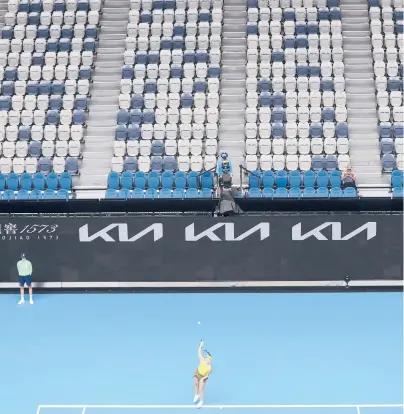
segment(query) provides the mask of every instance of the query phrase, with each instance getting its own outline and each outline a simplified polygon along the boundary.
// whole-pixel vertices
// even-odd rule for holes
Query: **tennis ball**
[[[202,322],[198,321],[197,324],[200,325],[201,323]]]

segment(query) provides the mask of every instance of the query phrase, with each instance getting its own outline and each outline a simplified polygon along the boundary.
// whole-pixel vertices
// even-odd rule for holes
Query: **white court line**
[[[40,414],[41,406],[40,404],[37,408],[36,413],[36,414]]]
[[[84,407],[81,414],[85,414],[86,412],[86,407]]]
[[[360,408],[358,405],[357,410],[357,414],[362,414],[360,412]]]
[[[404,407],[404,404],[390,404],[388,405],[367,404],[363,405],[204,405],[204,408],[220,409],[221,408],[225,409],[232,408],[236,409],[241,408],[261,409],[264,408],[297,408],[295,409],[304,408],[354,408],[358,409],[363,408],[399,408]],[[164,409],[184,409],[195,408],[195,405],[41,405],[40,409],[53,408],[76,408],[84,410],[82,414],[84,414],[86,409]]]

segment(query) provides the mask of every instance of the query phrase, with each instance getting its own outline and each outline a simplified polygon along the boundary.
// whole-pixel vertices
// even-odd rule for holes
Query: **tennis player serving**
[[[203,350],[203,341],[201,341],[198,350],[198,355],[200,363],[197,369],[194,374],[194,378],[195,394],[193,401],[195,404],[199,400],[197,408],[201,408],[203,404],[204,392],[206,382],[212,371],[211,361],[212,357],[209,352]],[[203,355],[203,352],[206,353],[206,356]]]

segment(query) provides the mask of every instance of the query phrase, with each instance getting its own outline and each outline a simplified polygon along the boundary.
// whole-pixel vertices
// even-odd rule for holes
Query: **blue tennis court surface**
[[[358,409],[351,407],[294,408],[260,407],[256,405],[312,405],[403,404],[403,299],[400,293],[295,294],[244,294],[57,294],[37,295],[35,305],[17,306],[18,295],[0,295],[1,356],[2,396],[0,400],[0,412],[10,414],[187,414],[193,411],[193,372],[198,364],[196,353],[201,338],[213,356],[213,373],[207,385],[204,410],[212,413],[253,414],[358,414]],[[403,409],[399,407],[360,408],[360,414],[402,414]],[[45,408],[39,405],[55,405],[64,407]]]

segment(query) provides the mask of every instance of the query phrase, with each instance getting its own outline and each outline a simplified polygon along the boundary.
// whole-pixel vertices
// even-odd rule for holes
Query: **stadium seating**
[[[402,59],[404,39],[403,28],[403,9],[404,3],[400,0],[368,0],[373,52],[375,82],[380,126],[380,145],[383,171],[403,170],[404,166],[403,154],[404,126],[403,85],[403,72]]]
[[[211,198],[215,195],[212,189],[214,186],[214,177],[212,172],[199,173],[195,171],[187,173],[180,171],[175,172],[171,171],[165,171],[161,174],[155,170],[148,173],[141,171],[134,172],[130,171],[125,171],[121,173],[111,171],[108,176],[108,188],[105,194],[105,198],[118,198],[122,199],[137,198],[150,198],[148,199],[160,198],[164,199],[171,198]]]
[[[161,1],[137,0],[131,2],[119,101],[112,167],[112,171],[118,173],[181,172],[210,170],[216,166],[218,145],[219,99],[219,83],[221,58],[222,0],[203,0]],[[145,192],[146,198],[156,198],[155,192]],[[170,197],[165,188],[160,194],[165,198]],[[177,197],[185,195],[177,191],[171,194]],[[138,198],[142,195],[137,191],[131,194]],[[125,176],[125,183],[131,182],[129,176]]]
[[[38,172],[47,176],[51,187],[43,194],[34,193],[35,199],[45,198],[49,199],[66,197],[64,190],[71,190],[71,174],[77,174],[88,105],[88,100],[101,6],[101,0],[29,0],[8,0],[8,11],[5,15],[5,26],[1,29],[0,50],[0,78],[1,84],[0,107],[0,172],[6,175],[13,172],[20,175],[20,182],[26,183],[29,179],[23,178],[24,173],[35,177]],[[21,188],[22,192],[17,194],[17,199],[27,199],[26,188]],[[62,187],[59,193],[55,192],[60,183]],[[70,174],[66,182],[65,172]],[[53,171],[57,176],[51,175]]]
[[[282,170],[307,172],[311,170],[329,172],[337,169],[343,170],[349,162],[349,146],[341,28],[341,12],[336,1],[317,1],[293,2],[290,8],[290,2],[248,0],[246,106],[245,145],[245,166],[250,171],[277,171]],[[300,193],[294,191],[285,192],[278,189],[273,193],[273,197],[300,197]],[[309,189],[306,193],[314,196],[318,194]]]

